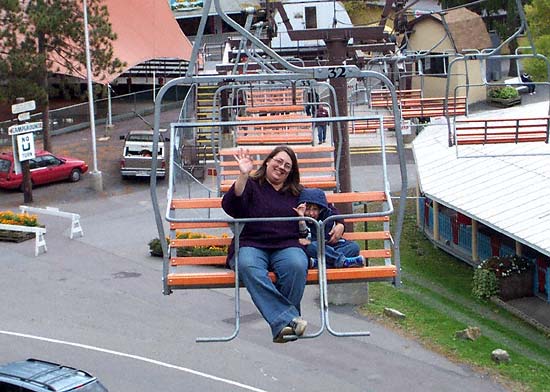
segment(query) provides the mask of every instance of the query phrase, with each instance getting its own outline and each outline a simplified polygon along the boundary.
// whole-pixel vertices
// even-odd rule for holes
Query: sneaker
[[[307,321],[303,319],[300,317],[295,317],[289,324],[293,331],[296,336],[302,336],[304,333],[307,326]]]
[[[344,268],[355,267],[361,267],[365,265],[365,260],[363,256],[359,255],[360,256],[350,258],[346,258],[343,265]]]
[[[286,339],[285,340],[285,336],[294,335],[295,335],[295,333],[294,329],[290,326],[285,326],[273,340],[274,343],[286,343],[288,342],[297,340],[297,338],[295,337],[290,337]]]
[[[317,269],[318,267],[318,260],[315,258],[311,257],[309,260],[309,268],[312,269]]]

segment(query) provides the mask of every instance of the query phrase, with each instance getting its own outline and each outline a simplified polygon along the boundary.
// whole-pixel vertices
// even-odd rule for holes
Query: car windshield
[[[0,172],[7,173],[8,173],[10,166],[10,160],[0,159]]]
[[[132,134],[128,135],[127,141],[136,142],[153,142],[153,134]],[[159,135],[159,141],[164,141],[164,137],[161,135]]]
[[[128,141],[148,142],[152,142],[153,140],[153,135],[147,134],[132,134],[128,136]]]

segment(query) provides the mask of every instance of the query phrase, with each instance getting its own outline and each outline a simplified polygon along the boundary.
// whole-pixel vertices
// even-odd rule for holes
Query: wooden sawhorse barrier
[[[75,235],[83,236],[83,232],[82,228],[80,224],[80,216],[79,214],[60,211],[58,208],[52,207],[40,208],[22,205],[19,207],[22,212],[48,215],[71,219],[71,226],[70,239],[73,239]]]

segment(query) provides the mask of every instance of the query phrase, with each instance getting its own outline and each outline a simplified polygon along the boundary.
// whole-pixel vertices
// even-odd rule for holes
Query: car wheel
[[[78,182],[81,178],[81,173],[79,169],[73,169],[70,174],[69,180],[72,182]]]

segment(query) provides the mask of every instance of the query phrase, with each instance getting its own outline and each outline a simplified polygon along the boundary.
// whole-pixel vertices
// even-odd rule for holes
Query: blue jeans
[[[327,267],[342,268],[345,258],[355,257],[360,254],[360,250],[359,245],[355,242],[341,239],[335,244],[330,245],[328,244],[325,245],[325,256]],[[306,248],[306,253],[308,257],[317,258],[318,242],[313,240]]]
[[[308,261],[307,256],[301,248],[293,247],[277,250],[262,249],[251,247],[241,247],[239,253],[239,277],[249,293],[254,303],[271,328],[273,337],[277,336],[280,331],[292,321],[292,319],[300,315],[300,304],[304,291],[307,277]],[[272,270],[277,277],[276,284],[272,282],[268,275]],[[234,258],[230,263],[231,268],[234,269]]]
[[[321,143],[326,141],[326,125],[319,125],[318,123],[317,128],[318,138],[318,142]]]

